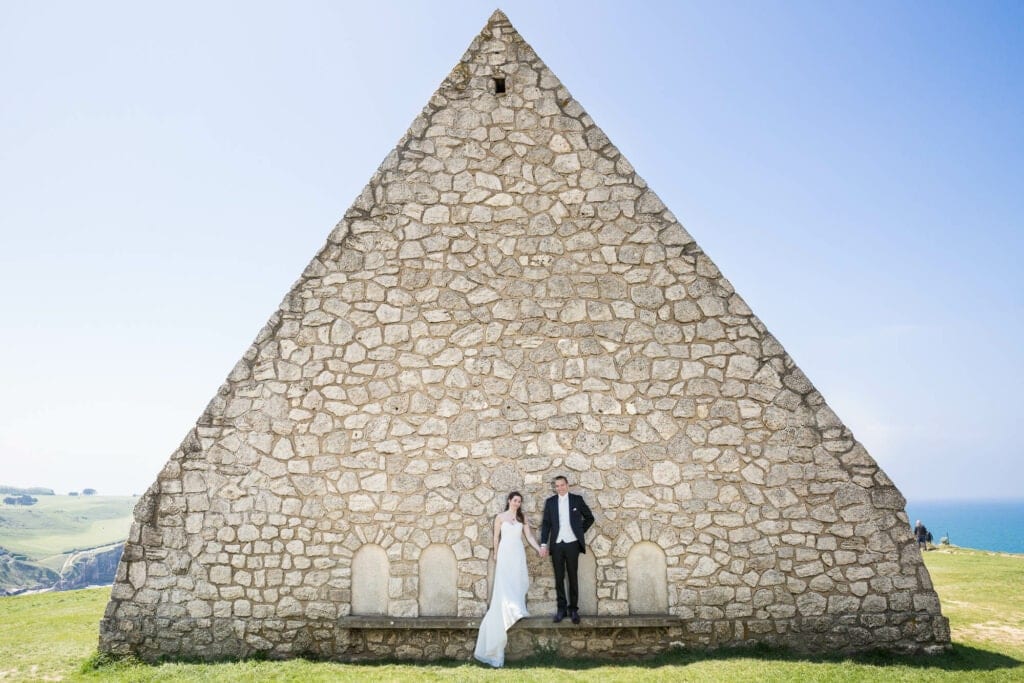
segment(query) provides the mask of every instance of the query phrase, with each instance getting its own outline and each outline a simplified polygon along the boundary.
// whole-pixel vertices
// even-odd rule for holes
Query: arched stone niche
[[[589,550],[579,556],[578,567],[579,607],[580,612],[586,615],[597,615],[596,559],[593,550]]]
[[[366,544],[359,548],[353,557],[351,571],[352,575],[351,610],[353,615],[369,616],[384,615],[388,614],[389,594],[388,587],[390,575],[390,565],[385,548],[375,544]]]
[[[668,614],[667,562],[665,552],[655,543],[644,541],[635,544],[628,553],[626,564],[629,613],[634,615],[651,614]]]
[[[418,607],[420,616],[457,616],[458,610],[457,585],[458,570],[455,554],[449,546],[438,544],[432,544],[423,549],[420,555],[418,566]]]

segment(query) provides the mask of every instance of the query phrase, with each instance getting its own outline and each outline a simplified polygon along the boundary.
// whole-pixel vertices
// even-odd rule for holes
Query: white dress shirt
[[[572,530],[570,521],[569,498],[568,492],[566,495],[558,497],[559,533],[555,542],[562,543],[568,543],[577,541],[577,540]]]

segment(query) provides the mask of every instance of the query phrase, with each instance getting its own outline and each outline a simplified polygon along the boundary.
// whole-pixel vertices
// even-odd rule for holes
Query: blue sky
[[[707,252],[909,499],[1021,497],[1024,461],[1019,435],[1024,237],[1024,5],[1019,3],[745,2],[713,3],[505,2],[501,8]],[[266,3],[6,2],[0,13],[0,483],[137,494],[146,488],[337,221],[495,8],[480,2]]]

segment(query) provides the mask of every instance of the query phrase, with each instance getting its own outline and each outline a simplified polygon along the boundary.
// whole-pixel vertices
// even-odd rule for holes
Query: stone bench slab
[[[679,617],[667,615],[593,616],[582,615],[582,622],[578,625],[573,625],[568,618],[557,624],[553,622],[551,617],[528,617],[517,622],[510,630],[541,630],[571,628],[604,629],[678,627],[684,624]],[[357,629],[428,630],[478,630],[482,618],[474,617],[398,617],[376,616],[349,616],[339,618],[336,623],[343,628]]]

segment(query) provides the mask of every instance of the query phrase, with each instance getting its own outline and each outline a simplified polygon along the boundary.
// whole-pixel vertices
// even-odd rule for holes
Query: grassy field
[[[138,498],[125,496],[39,496],[37,504],[30,506],[0,505],[0,546],[16,554],[23,555],[41,565],[58,570],[69,552],[121,542],[127,538],[132,518],[132,511]]]
[[[944,614],[950,617],[954,641],[980,646],[993,642],[1006,644],[1007,652],[1020,659],[1024,659],[1024,555],[1014,555],[983,553],[953,548],[927,553],[926,562],[941,599]],[[1024,680],[1023,668],[1020,679]]]
[[[175,681],[399,681],[528,681],[567,680],[636,681],[1024,681],[1024,555],[1011,556],[958,549],[945,549],[928,553],[925,557],[953,630],[954,650],[936,657],[897,657],[878,653],[856,658],[807,658],[769,651],[709,653],[675,652],[647,662],[561,662],[544,657],[514,663],[498,671],[466,662],[419,665],[385,663],[355,665],[301,661],[275,662],[245,662],[210,665],[186,664],[143,665],[132,662],[103,664],[96,655],[97,625],[110,592],[104,588],[0,599],[0,680]]]

